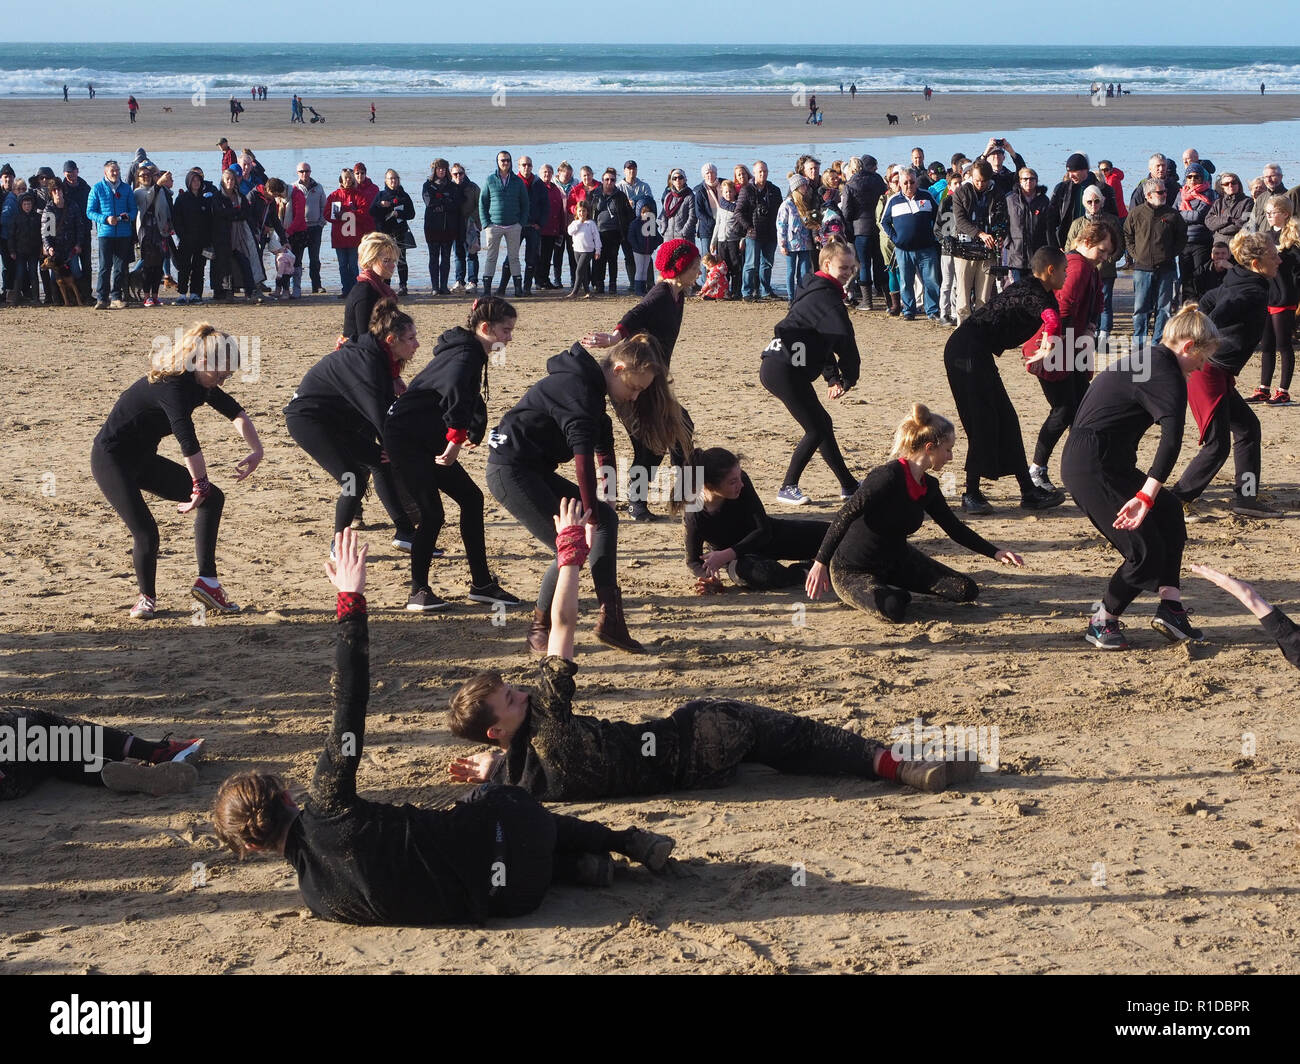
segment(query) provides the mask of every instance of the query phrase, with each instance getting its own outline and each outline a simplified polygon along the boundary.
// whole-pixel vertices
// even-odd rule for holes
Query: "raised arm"
[[[578,589],[580,572],[590,550],[591,525],[587,523],[590,515],[577,500],[565,498],[560,501],[560,513],[555,517],[557,561],[560,569],[552,606],[551,628],[549,636],[547,654],[572,660],[578,613]]]

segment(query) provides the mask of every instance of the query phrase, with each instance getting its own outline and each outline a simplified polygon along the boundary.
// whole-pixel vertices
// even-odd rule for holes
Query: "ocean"
[[[1118,82],[1144,94],[1256,92],[1261,81],[1275,92],[1300,92],[1300,47],[1044,46],[895,45],[891,46],[789,46],[402,44],[305,44],[293,46],[241,42],[236,44],[45,43],[0,44],[0,96],[27,98],[57,95],[64,84],[83,95],[88,81],[105,95],[188,96],[202,86],[211,95],[245,94],[252,84],[267,85],[271,95],[379,97],[490,94],[499,88],[518,93],[758,93],[796,91],[837,92],[841,82],[864,92],[916,91],[927,82],[938,92],[1077,93],[1093,82]]]

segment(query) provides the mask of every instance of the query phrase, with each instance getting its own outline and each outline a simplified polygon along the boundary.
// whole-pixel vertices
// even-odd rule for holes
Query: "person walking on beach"
[[[369,108],[370,113],[369,116],[369,123],[374,124],[376,121],[376,108],[372,101]]]
[[[815,122],[817,113],[817,104],[815,94],[811,94],[808,99],[808,103],[809,113],[807,118],[805,124],[811,124]]]
[[[88,92],[88,98],[92,100],[95,98],[96,94],[93,84],[89,83],[87,84]]]
[[[65,83],[62,88],[64,102],[68,102],[69,98],[69,86]]]
[[[130,95],[127,102],[130,124],[136,124],[136,115],[139,109],[139,105],[134,95]]]

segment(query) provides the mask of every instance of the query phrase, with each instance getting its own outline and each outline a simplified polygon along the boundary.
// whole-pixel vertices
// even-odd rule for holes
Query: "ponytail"
[[[918,403],[913,406],[911,413],[900,422],[895,433],[891,458],[906,457],[923,451],[929,445],[937,446],[946,440],[955,438],[955,428],[949,420],[931,411],[924,404]]]
[[[399,309],[395,299],[383,297],[375,305],[371,314],[368,332],[379,341],[388,335],[399,335],[414,327],[414,318]]]

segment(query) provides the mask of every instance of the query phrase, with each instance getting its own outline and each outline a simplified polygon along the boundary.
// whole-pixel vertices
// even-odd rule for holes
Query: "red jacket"
[[[1045,381],[1063,380],[1071,369],[1082,369],[1079,360],[1088,349],[1079,342],[1085,336],[1095,337],[1095,329],[1102,308],[1103,294],[1100,272],[1091,262],[1075,251],[1067,254],[1067,271],[1065,285],[1056,295],[1060,326],[1050,331],[1054,336],[1073,338],[1073,347],[1064,344],[1059,348],[1069,363],[1063,366],[1056,364],[1051,354],[1042,362],[1025,368]],[[1022,356],[1026,361],[1037,352],[1041,338],[1048,329],[1045,323],[1022,348]],[[1090,380],[1094,368],[1090,364],[1086,371]]]
[[[306,202],[304,192],[296,185],[291,185],[288,207],[283,223],[286,235],[291,236],[299,232],[303,232],[307,229],[306,216]]]
[[[1122,221],[1126,218],[1128,211],[1122,188],[1122,181],[1125,175],[1123,170],[1112,167],[1110,173],[1106,176],[1105,181],[1114,191],[1116,207],[1118,212],[1118,218]]]
[[[566,214],[565,196],[561,188],[551,182],[547,187],[549,206],[546,223],[541,226],[540,235],[551,237],[560,237],[566,233],[569,219]]]
[[[579,181],[569,191],[566,202],[567,221],[575,220],[576,205],[586,199],[589,193],[593,193],[602,186],[597,182],[589,188]],[[595,221],[594,217],[588,220]]]
[[[377,221],[370,212],[370,208],[380,193],[380,188],[367,176],[365,182],[358,184],[355,190],[361,206],[358,210],[358,230],[359,238],[377,229]]]
[[[361,239],[367,231],[362,228],[362,220],[370,217],[368,207],[364,205],[356,187],[350,190],[337,188],[327,197],[325,215],[331,225],[331,246],[335,248],[354,248],[359,246]],[[340,204],[339,217],[334,217],[334,203]]]

